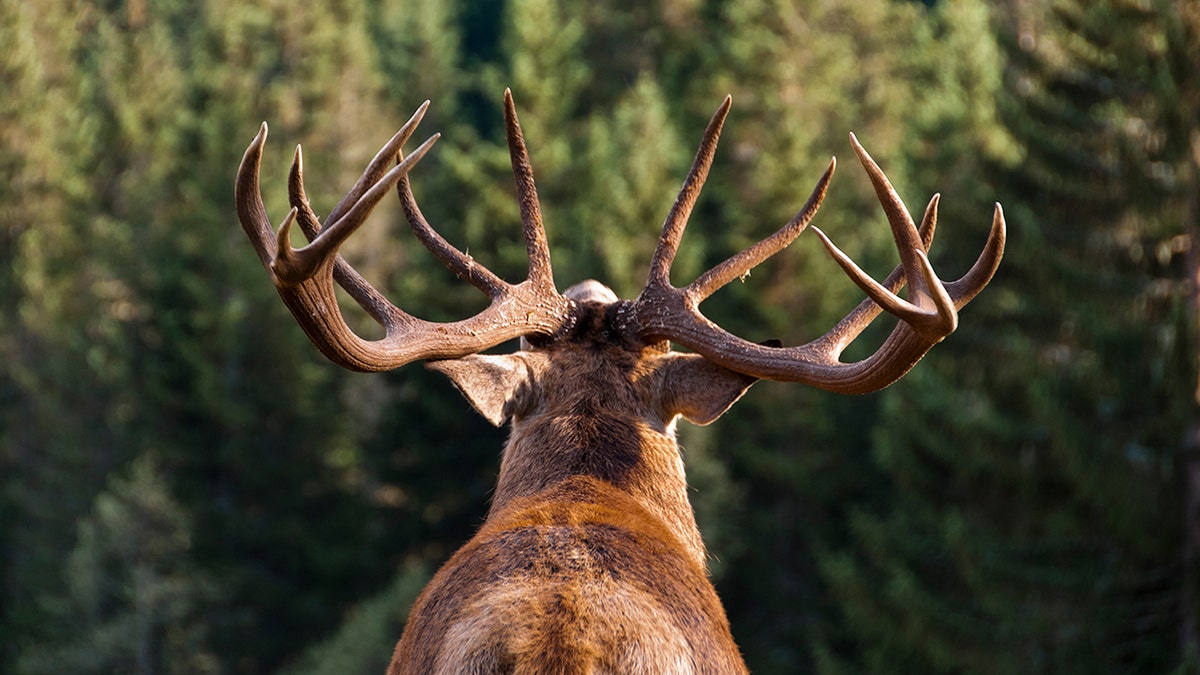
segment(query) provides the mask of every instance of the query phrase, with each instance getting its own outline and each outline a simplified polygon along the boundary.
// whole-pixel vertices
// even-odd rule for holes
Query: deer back
[[[675,419],[684,414],[699,422],[711,421],[738,398],[755,379],[714,365],[701,357],[666,351],[665,345],[646,346],[623,338],[616,326],[619,302],[582,302],[572,331],[549,345],[502,356],[475,356],[429,364],[449,376],[485,416],[496,422],[512,421],[492,508],[483,529],[445,565],[419,599],[395,655],[392,672],[593,672],[636,673],[741,672],[744,668],[716,592],[708,580],[704,547],[689,503],[683,461],[674,435]]]

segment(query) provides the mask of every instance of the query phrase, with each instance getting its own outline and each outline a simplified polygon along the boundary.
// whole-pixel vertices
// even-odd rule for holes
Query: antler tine
[[[850,141],[871,180],[891,227],[901,259],[901,265],[910,288],[909,300],[903,300],[874,280],[843,253],[819,229],[814,228],[826,249],[855,283],[873,300],[885,310],[903,320],[914,330],[935,343],[953,331],[958,326],[954,303],[944,287],[936,277],[925,253],[924,243],[907,209],[883,172],[851,133]]]
[[[317,267],[331,262],[337,254],[337,249],[365,220],[385,194],[422,158],[441,135],[435,134],[387,173],[348,208],[344,215],[331,223],[327,223],[310,243],[301,249],[292,249],[285,232],[281,231],[275,260],[270,264],[277,278],[284,284],[293,285],[312,276]]]
[[[871,298],[867,297],[823,336],[809,344],[838,357],[884,309]],[[926,252],[930,249],[935,232],[937,221],[937,207],[940,200],[940,194],[935,194],[928,203],[919,228],[922,246]],[[903,266],[897,265],[881,284],[890,293],[897,293],[906,283]]]
[[[506,89],[505,100],[506,128],[530,265],[530,277],[536,285],[553,289],[553,283],[548,244],[546,237],[530,163],[510,91]],[[430,225],[419,208],[411,189],[411,183],[405,175],[396,185],[403,210],[414,233],[433,255],[460,278],[464,278],[493,299],[505,294],[510,286],[491,271],[451,244]]]
[[[410,118],[376,154],[347,194],[340,200],[327,217],[326,223],[337,222],[373,186],[386,174],[393,159],[397,157],[400,149],[411,137],[431,103],[426,99]],[[338,254],[335,258],[333,273],[334,279],[377,323],[384,324],[396,316],[397,308],[372,286]],[[303,160],[302,149],[298,144],[288,180],[289,201],[298,211],[297,222],[308,241],[312,242],[321,231],[322,225],[312,209],[303,185]]]
[[[378,183],[380,177],[384,175],[398,155],[401,147],[406,143],[422,120],[430,104],[430,100],[425,100],[410,118],[376,154],[349,192],[334,208],[326,219],[326,223],[332,223],[341,218],[344,213],[356,203],[366,191]]]
[[[728,94],[710,120],[690,170],[664,222],[658,244],[652,258],[646,285],[647,290],[656,287],[670,287],[670,270],[687,223],[709,173],[723,125],[731,107],[732,99]]]
[[[836,159],[831,159],[828,167],[814,188],[804,207],[782,228],[775,233],[722,262],[699,277],[685,289],[685,293],[697,304],[734,279],[742,277],[759,264],[788,246],[805,230],[821,206],[836,167]]]
[[[302,147],[298,144],[295,149],[291,167],[289,171],[288,182],[289,203],[297,210],[299,223],[307,241],[311,242],[319,233],[322,227],[320,220],[312,209],[304,187],[303,173],[304,167]]]
[[[276,238],[262,200],[259,177],[262,152],[268,133],[268,125],[264,120],[258,133],[248,147],[239,166],[235,183],[235,202],[240,221],[263,265],[267,266],[273,258],[276,247]]]
[[[350,266],[339,253],[334,256],[333,278],[376,322],[382,325],[394,320],[398,313],[404,314]],[[317,237],[323,227],[313,211],[304,189],[303,178],[303,158],[301,146],[297,145],[288,180],[289,200],[297,214],[296,220],[310,243]],[[377,155],[356,185],[360,184],[371,174],[377,180],[384,173],[378,170],[379,159],[389,151],[394,155],[398,148],[395,144],[403,136],[398,132]],[[342,204],[349,202],[348,198],[344,198],[331,214],[336,215],[345,210]],[[412,134],[410,129],[405,136]]]
[[[411,183],[406,175],[398,182],[396,187],[403,211],[415,235],[436,258],[459,278],[464,279],[493,299],[500,297],[510,286],[488,269],[452,245],[429,224],[420,209],[411,190]]]
[[[957,281],[946,283],[946,288],[955,299],[956,307],[960,308],[976,296],[991,280],[998,268],[1002,258],[1006,242],[1006,223],[1000,203],[996,203],[994,207],[993,221],[985,247],[977,261],[967,273]]]
[[[901,261],[901,267],[905,270],[908,283],[912,286],[911,294],[922,298],[925,294],[920,277],[913,274],[921,264],[918,259],[924,253],[919,234],[908,209],[882,170],[859,142],[855,134],[849,133],[849,139],[853,148],[872,183],[880,203],[889,222]]]
[[[544,228],[537,192],[532,169],[510,89],[506,88],[504,98],[505,126],[511,162],[517,193],[529,261],[529,279],[536,285],[553,290],[554,286],[548,242]]]
[[[428,99],[417,110],[411,117],[376,154],[347,194],[340,200],[327,217],[326,222],[335,222],[351,207],[389,170],[392,160],[396,158],[402,145],[408,140],[423,117],[429,105]],[[307,239],[311,242],[321,230],[321,223],[311,208],[303,183],[303,169],[302,148],[297,144],[292,169],[289,174],[288,185],[290,203],[300,211],[298,221]]]

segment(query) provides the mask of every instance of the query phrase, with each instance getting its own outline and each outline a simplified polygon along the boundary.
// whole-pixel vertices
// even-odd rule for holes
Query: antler
[[[514,158],[530,262],[530,277],[518,285],[510,285],[448,244],[427,225],[414,228],[424,244],[450,269],[469,279],[492,299],[489,307],[467,320],[449,323],[427,322],[403,312],[369,284],[338,254],[338,248],[364,221],[383,196],[402,180],[439,137],[436,133],[407,157],[400,157],[400,147],[408,140],[429,105],[427,101],[377,154],[349,192],[333,210],[323,226],[311,209],[304,191],[302,157],[298,146],[289,177],[290,210],[276,234],[264,210],[259,183],[259,169],[268,127],[265,122],[243,157],[235,187],[236,208],[243,226],[283,300],[315,346],[332,361],[352,370],[373,371],[392,369],[418,359],[454,358],[477,352],[522,335],[554,335],[570,318],[571,302],[556,291],[550,271],[550,260],[527,159],[520,171]],[[386,330],[383,338],[372,341],[362,339],[349,328],[340,311],[333,285],[335,281]],[[296,250],[289,242],[290,227],[297,220],[310,242],[307,246]],[[515,112],[510,112],[510,140],[525,153]],[[506,109],[512,110],[511,97],[506,94]]]
[[[865,393],[882,389],[903,376],[933,346],[957,328],[957,312],[987,285],[1002,259],[1006,233],[1002,209],[996,204],[991,230],[983,252],[969,272],[956,282],[944,283],[938,279],[926,255],[936,229],[938,194],[932,198],[918,227],[883,172],[851,134],[850,141],[869,176],[890,223],[902,262],[881,284],[873,280],[814,226],[825,248],[868,297],[822,337],[797,347],[774,347],[753,343],[732,335],[702,315],[697,306],[713,292],[789,245],[808,225],[820,206],[837,163],[831,161],[802,210],[779,231],[719,264],[682,289],[670,286],[670,267],[689,216],[708,173],[731,99],[727,97],[708,125],[691,170],[665,222],[646,283],[637,300],[622,309],[626,327],[647,342],[668,339],[683,345],[727,368],[763,379],[802,382],[840,393]],[[840,354],[884,310],[901,320],[874,355],[855,363],[841,363]],[[907,300],[895,295],[908,282]]]

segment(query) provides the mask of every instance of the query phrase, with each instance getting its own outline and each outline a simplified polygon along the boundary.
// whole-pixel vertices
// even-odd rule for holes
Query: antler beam
[[[802,346],[777,348],[753,343],[729,333],[702,315],[697,306],[713,292],[787,246],[807,227],[822,202],[836,165],[832,160],[804,207],[791,221],[774,234],[721,263],[682,289],[671,286],[668,273],[686,221],[710,167],[720,131],[731,104],[728,97],[709,122],[692,168],[664,226],[645,286],[636,301],[622,310],[626,327],[646,341],[670,340],[687,347],[728,369],[765,379],[802,382],[831,391],[855,394],[883,389],[904,375],[929,349],[957,328],[957,312],[985,287],[997,269],[1003,254],[1006,232],[1002,209],[996,203],[991,230],[984,250],[970,271],[957,281],[944,283],[938,279],[926,254],[935,230],[939,197],[935,195],[926,210],[919,229],[884,173],[851,133],[850,140],[873,185],[890,224],[902,262],[882,284],[874,281],[814,226],[826,250],[869,297],[823,336]],[[901,320],[875,354],[859,362],[841,363],[840,354],[884,310]],[[906,300],[895,294],[907,283],[909,288]]]

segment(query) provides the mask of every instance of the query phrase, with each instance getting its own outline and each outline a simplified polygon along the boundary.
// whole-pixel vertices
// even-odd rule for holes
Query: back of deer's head
[[[494,425],[511,422],[511,438],[506,446],[492,506],[493,513],[501,512],[517,498],[532,496],[573,476],[591,476],[630,494],[653,511],[692,552],[696,560],[703,560],[703,547],[690,516],[683,463],[673,436],[676,419],[682,416],[699,425],[714,421],[757,379],[719,366],[699,355],[670,351],[667,342],[646,343],[623,330],[621,316],[627,305],[601,283],[589,280],[568,289],[564,295],[573,302],[571,325],[552,340],[525,341],[520,352],[500,355],[476,355],[430,362],[430,368],[448,375],[473,406]]]

